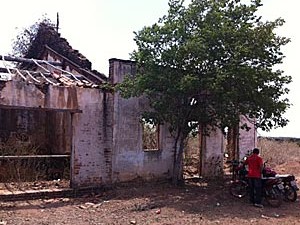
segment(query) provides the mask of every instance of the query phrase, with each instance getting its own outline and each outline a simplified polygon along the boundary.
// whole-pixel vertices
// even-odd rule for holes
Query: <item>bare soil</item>
[[[265,224],[300,224],[300,206],[299,201],[293,202],[285,202],[278,208],[273,208],[265,204],[264,209],[256,208],[248,203],[248,199],[237,199],[231,196],[228,191],[229,179],[210,180],[196,179],[188,179],[184,185],[176,187],[166,182],[159,182],[145,183],[141,181],[119,185],[98,195],[92,193],[88,195],[78,198],[69,198],[47,199],[7,202],[0,203],[0,224],[25,225],[39,224],[43,225],[66,224],[78,225],[109,224],[150,224],[155,225],[162,224],[166,225],[177,224]],[[300,163],[294,163],[290,169],[300,168]],[[285,172],[289,168],[284,168]]]
[[[285,202],[278,208],[273,208],[265,203],[263,208],[256,208],[249,203],[247,197],[240,199],[232,197],[229,192],[230,177],[214,180],[206,180],[197,178],[187,179],[184,185],[176,187],[166,182],[158,182],[146,183],[142,181],[137,181],[116,186],[99,194],[89,193],[91,194],[78,198],[66,198],[44,199],[20,201],[0,202],[0,225],[56,225],[60,224],[75,225],[138,224],[164,225],[199,224],[229,224],[238,225],[242,224],[281,225],[300,224],[300,202]],[[271,166],[280,174],[292,173],[300,180],[300,148],[296,143],[276,142],[263,139],[260,143],[264,159],[269,161]],[[0,195],[6,191],[42,190],[46,189],[51,190],[68,188],[68,181],[62,181],[22,183],[12,183],[0,185]],[[187,159],[185,176],[193,176],[198,173],[196,156]]]

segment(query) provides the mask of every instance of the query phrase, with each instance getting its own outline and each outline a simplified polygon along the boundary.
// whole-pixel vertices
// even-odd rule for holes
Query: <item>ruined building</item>
[[[31,46],[26,57],[32,60],[22,61],[16,68],[8,65],[9,57],[1,57],[6,67],[0,69],[0,143],[30,143],[26,146],[36,146],[36,152],[20,152],[14,151],[2,152],[2,162],[5,158],[15,160],[17,154],[20,158],[44,156],[48,158],[68,158],[70,163],[69,174],[71,187],[77,187],[96,186],[131,180],[140,177],[144,179],[161,178],[169,178],[172,172],[174,152],[173,147],[174,140],[166,126],[161,125],[157,130],[156,142],[152,149],[145,149],[143,137],[143,126],[141,122],[141,113],[146,107],[145,101],[141,98],[123,99],[120,95],[104,88],[102,84],[108,83],[114,85],[122,81],[125,75],[135,74],[135,63],[127,60],[109,59],[109,77],[92,69],[91,62],[70,46],[66,39],[62,38],[52,27],[42,26]],[[216,131],[209,136],[200,135],[199,142],[200,166],[201,176],[217,176],[222,174],[223,168],[224,136],[220,131]],[[247,132],[243,130],[233,135],[231,143],[236,155],[241,155],[246,151],[256,146],[256,134],[254,128]]]

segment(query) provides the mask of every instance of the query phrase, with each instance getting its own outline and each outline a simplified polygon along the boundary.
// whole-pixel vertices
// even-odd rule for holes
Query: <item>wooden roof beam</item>
[[[34,60],[35,61],[41,64],[45,64],[50,63],[51,65],[58,66],[62,66],[62,63],[60,62],[53,62],[42,60],[33,59],[25,58],[10,56],[6,56],[0,55],[0,60],[6,61],[21,62],[26,63],[30,63],[34,64]]]

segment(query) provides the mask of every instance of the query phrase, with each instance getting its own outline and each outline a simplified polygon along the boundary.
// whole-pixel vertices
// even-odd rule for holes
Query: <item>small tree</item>
[[[262,5],[260,0],[253,0],[247,4],[237,0],[194,0],[186,7],[181,0],[170,0],[168,14],[160,18],[158,22],[135,33],[135,39],[138,49],[132,53],[132,58],[137,62],[138,70],[137,74],[133,79],[128,77],[119,87],[124,97],[138,96],[145,95],[149,100],[151,111],[145,113],[144,117],[157,123],[165,123],[169,125],[169,129],[175,136],[174,148],[175,154],[173,177],[174,184],[182,178],[181,167],[184,148],[184,142],[190,132],[200,124],[212,128],[236,127],[239,123],[241,115],[256,119],[256,126],[266,130],[280,126],[285,126],[288,121],[282,115],[289,106],[289,100],[282,97],[290,91],[284,86],[291,82],[291,77],[283,75],[283,71],[273,69],[274,65],[282,63],[283,55],[280,48],[289,42],[287,38],[276,36],[274,29],[284,24],[283,19],[264,22],[256,15],[258,8]]]

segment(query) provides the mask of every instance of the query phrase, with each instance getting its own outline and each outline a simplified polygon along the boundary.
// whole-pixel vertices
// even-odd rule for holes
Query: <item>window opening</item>
[[[146,151],[152,151],[159,150],[159,125],[150,120],[146,121],[146,119],[142,118],[142,125],[143,133],[142,137],[143,141],[143,150]]]

